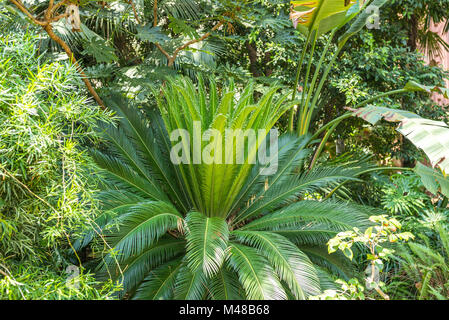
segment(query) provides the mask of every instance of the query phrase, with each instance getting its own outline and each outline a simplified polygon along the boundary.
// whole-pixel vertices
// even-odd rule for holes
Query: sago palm
[[[288,110],[292,103],[285,103],[287,96],[278,95],[278,87],[271,87],[256,103],[251,83],[239,93],[232,85],[220,90],[212,80],[207,87],[200,78],[197,90],[190,80],[183,78],[169,80],[155,95],[160,112],[148,109],[131,107],[125,99],[117,97],[107,100],[109,106],[115,109],[120,119],[118,126],[104,126],[104,134],[109,143],[106,150],[96,150],[91,153],[101,170],[105,188],[100,195],[105,211],[96,221],[96,227],[75,243],[78,249],[87,245],[101,233],[107,251],[100,257],[96,270],[99,277],[110,277],[123,283],[123,294],[132,299],[303,299],[316,294],[331,284],[329,272],[346,278],[352,270],[342,257],[327,254],[326,242],[338,232],[357,226],[362,229],[368,225],[368,209],[354,204],[332,200],[305,200],[307,194],[329,190],[346,181],[356,180],[362,169],[345,166],[318,166],[311,170],[304,169],[310,153],[307,147],[310,138],[287,135],[279,137],[278,148],[272,150],[268,161],[260,161],[255,155],[269,141],[274,143],[270,134],[254,143],[244,142],[246,149],[243,163],[228,160],[237,158],[237,143],[226,149],[226,139],[217,139],[218,133],[225,137],[226,129],[270,130],[282,114]],[[215,129],[208,144],[202,141],[201,150],[211,150],[213,163],[195,161],[196,152],[194,143],[181,145],[185,158],[180,164],[174,164],[170,152],[180,146],[180,140],[170,141],[171,134],[178,129],[192,137],[200,126],[203,133],[210,129]],[[266,169],[273,165],[277,159],[277,170],[268,176]]]

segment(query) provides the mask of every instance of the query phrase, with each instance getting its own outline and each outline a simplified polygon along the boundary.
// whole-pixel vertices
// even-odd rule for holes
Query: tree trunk
[[[246,41],[245,44],[246,47],[248,52],[250,63],[250,71],[254,77],[258,77],[261,75],[259,71],[258,64],[258,56],[256,48],[255,49],[249,41]]]
[[[408,34],[409,38],[407,44],[411,51],[413,52],[417,50],[418,34],[418,20],[416,16],[412,15],[410,19],[408,21],[410,28],[408,31]]]

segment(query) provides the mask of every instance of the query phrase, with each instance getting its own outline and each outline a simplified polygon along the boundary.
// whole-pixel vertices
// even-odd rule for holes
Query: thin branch
[[[34,23],[39,25],[41,26],[45,26],[49,23],[46,21],[41,21],[35,18],[25,7],[20,0],[10,0],[16,7],[31,19]]]
[[[181,46],[176,49],[175,50],[172,57],[175,59],[178,53],[191,45],[204,40],[210,36],[211,36],[212,33],[224,24],[224,21],[219,21],[212,29],[201,37],[190,41]]]
[[[51,23],[59,20],[67,16],[67,14],[63,14],[53,17],[53,15],[62,5],[66,4],[67,0],[63,0],[54,5],[54,0],[50,0],[49,6],[45,12],[45,21],[41,21],[37,19],[29,12],[20,0],[10,0],[16,7],[30,18],[35,24],[39,25],[46,31],[50,38],[60,45],[66,53],[70,60],[76,67],[81,76],[82,80],[86,86],[88,90],[95,100],[104,110],[105,106],[103,102],[96,92],[83,70],[76,60],[72,51],[66,43],[58,36],[54,32]]]
[[[51,17],[62,5],[66,5],[67,4],[67,0],[64,0],[57,3],[57,4],[53,6],[53,7],[50,11]]]
[[[199,38],[189,41],[175,49],[172,55],[172,56],[164,49],[162,47],[159,43],[155,43],[156,46],[167,59],[168,61],[168,67],[172,67],[177,56],[179,52],[185,49],[191,45],[199,42],[204,40],[209,37],[212,33],[224,24],[224,21],[221,20],[208,32]],[[153,7],[153,27],[156,27],[158,23],[158,18],[157,14],[158,4],[157,0],[154,0]]]
[[[223,25],[224,21],[220,21],[208,32],[201,37],[190,41],[179,47],[175,50],[174,55],[180,51],[195,43],[202,41],[209,37],[212,33],[213,32]]]
[[[156,27],[158,23],[158,19],[157,12],[158,4],[157,0],[154,0],[153,9],[153,27]]]
[[[137,13],[136,8],[132,0],[127,0],[128,4],[131,5],[135,18],[138,24],[140,24],[141,23]]]
[[[66,18],[70,15],[67,13],[63,13],[65,14],[61,14],[53,18],[51,18],[51,22],[56,22],[64,18]]]
[[[157,0],[154,0],[153,9],[153,27],[156,27],[158,23],[158,17],[157,12],[158,4]],[[171,57],[168,53],[168,52],[164,50],[160,44],[156,42],[155,44],[156,46],[167,59],[169,62],[171,58]]]
[[[66,53],[70,60],[76,67],[81,76],[82,80],[85,84],[88,90],[98,104],[104,109],[105,105],[95,90],[84,72],[81,67],[76,60],[72,51],[69,47],[60,37],[55,34],[51,25],[50,24],[43,27],[50,37],[53,40],[61,46]]]

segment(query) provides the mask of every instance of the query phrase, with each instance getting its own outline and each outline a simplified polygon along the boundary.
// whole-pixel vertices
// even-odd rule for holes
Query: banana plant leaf
[[[445,176],[440,172],[432,168],[426,166],[419,161],[414,169],[415,173],[420,176],[422,182],[425,188],[433,194],[436,195],[439,191],[445,196],[449,198],[449,177]]]
[[[399,122],[399,126],[396,130],[402,134],[412,142],[417,147],[423,150],[429,158],[433,166],[439,166],[444,174],[449,173],[449,126],[444,122],[425,119],[411,112],[381,107],[377,107],[373,105],[369,105],[366,107],[358,109],[346,108],[356,115],[372,124],[375,124],[382,119],[391,122]]]
[[[363,6],[364,0],[301,0],[299,1],[291,1],[292,8],[290,16],[295,28],[305,35],[309,35],[313,32],[317,32],[317,36],[325,33],[337,27],[341,27],[354,17],[356,16]]]
[[[353,22],[345,33],[340,37],[338,41],[338,45],[340,48],[343,47],[347,40],[354,35],[361,31],[366,24],[368,20],[371,17],[372,13],[366,10],[363,10],[357,17],[354,22]],[[388,0],[375,0],[370,3],[370,5],[379,8],[383,6]],[[348,18],[352,19],[352,17],[350,16],[352,9],[348,12],[349,17]],[[362,7],[360,6],[358,11],[362,11]],[[357,15],[358,12],[354,14]],[[356,8],[357,6],[352,7]]]
[[[413,81],[409,81],[404,88],[408,91],[411,91],[426,92],[430,94],[433,93],[438,93],[442,95],[446,98],[449,98],[449,89],[447,88],[443,88],[436,86],[428,86],[422,85]]]

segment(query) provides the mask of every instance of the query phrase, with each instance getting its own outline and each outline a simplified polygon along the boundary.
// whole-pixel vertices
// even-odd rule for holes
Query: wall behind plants
[[[28,298],[40,292],[44,296],[76,297],[76,291],[69,294],[65,285],[65,267],[77,262],[69,259],[70,245],[68,234],[89,223],[94,216],[96,204],[91,197],[96,183],[87,179],[91,165],[85,145],[99,143],[93,129],[98,121],[109,121],[111,115],[92,103],[88,97],[74,67],[63,61],[48,61],[44,54],[38,54],[39,38],[31,33],[0,34],[0,268],[0,298]],[[83,297],[98,294],[89,275],[84,275]],[[27,274],[26,279],[19,278]],[[21,280],[27,281],[21,285]]]

